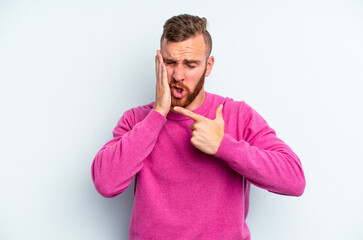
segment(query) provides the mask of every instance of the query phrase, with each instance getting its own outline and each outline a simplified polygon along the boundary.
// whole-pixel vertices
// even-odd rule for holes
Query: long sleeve
[[[303,194],[305,187],[305,178],[299,158],[290,147],[277,137],[275,131],[269,127],[266,121],[254,110],[250,106],[243,102],[239,107],[238,116],[238,131],[241,136],[239,140],[226,133],[215,156],[224,160],[229,164],[231,168],[248,179],[248,181],[257,186],[272,192],[284,195],[299,196]]]
[[[160,131],[167,120],[164,116],[152,109],[151,109],[143,120],[135,124],[135,118],[133,110],[126,111],[113,131],[113,139],[106,143],[99,151],[94,158],[91,171],[92,175],[92,179],[97,190],[102,196],[111,198],[116,196],[123,192],[131,184],[133,177],[143,168],[143,162],[153,149],[158,137]]]

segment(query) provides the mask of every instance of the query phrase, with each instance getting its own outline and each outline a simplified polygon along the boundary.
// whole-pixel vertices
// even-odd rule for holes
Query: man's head
[[[209,75],[214,63],[214,57],[210,57],[212,46],[212,39],[206,28],[207,19],[185,14],[182,15],[175,16],[166,21],[161,39],[161,52],[166,66],[169,84],[171,89],[171,96],[172,106],[179,106],[186,107],[191,109],[199,107],[204,102],[204,91],[203,87],[205,77]]]
[[[193,16],[188,14],[180,14],[182,15],[175,16],[171,18],[166,21],[163,27],[163,33],[161,37],[160,43],[161,47],[164,39],[168,42],[179,42],[183,41],[200,34],[203,36],[206,47],[207,59],[210,55],[212,50],[212,40],[211,36],[207,30],[207,18],[201,18],[197,16]]]

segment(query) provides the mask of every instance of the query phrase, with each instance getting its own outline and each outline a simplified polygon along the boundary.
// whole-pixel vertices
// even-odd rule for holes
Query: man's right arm
[[[135,121],[132,110],[126,111],[118,123],[113,132],[114,138],[105,144],[96,155],[92,164],[92,179],[97,190],[102,196],[110,198],[115,197],[125,191],[132,181],[133,177],[142,169],[144,161],[153,149],[160,131],[167,120],[165,117],[153,109],[152,108],[145,118],[137,124],[133,125]]]
[[[111,141],[107,142],[97,154],[92,165],[92,178],[97,191],[103,196],[111,198],[121,194],[129,185],[132,181],[133,177],[140,171],[143,166],[144,159],[150,154],[154,147],[160,131],[166,122],[166,116],[170,110],[171,101],[171,97],[166,68],[160,50],[157,50],[155,58],[156,86],[156,92],[154,106],[143,120],[134,125],[136,121],[132,110],[126,112],[118,123],[113,132],[114,137]]]

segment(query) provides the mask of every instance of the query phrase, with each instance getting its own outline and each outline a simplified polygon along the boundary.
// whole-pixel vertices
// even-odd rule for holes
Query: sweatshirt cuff
[[[152,108],[148,114],[145,119],[147,123],[148,126],[152,129],[156,129],[160,130],[164,125],[167,121],[167,118],[155,110],[153,109]]]

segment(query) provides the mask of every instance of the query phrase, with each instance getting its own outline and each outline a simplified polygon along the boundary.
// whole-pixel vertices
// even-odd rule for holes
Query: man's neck
[[[190,104],[186,107],[185,108],[191,111],[192,111],[198,108],[203,104],[205,100],[206,94],[204,90],[204,87],[199,93],[192,103]]]

